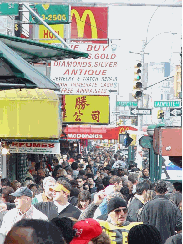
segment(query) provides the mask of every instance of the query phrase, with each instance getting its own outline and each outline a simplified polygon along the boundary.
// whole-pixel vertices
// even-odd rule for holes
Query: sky
[[[139,54],[142,50],[143,40],[147,40],[147,45],[145,49],[144,61],[145,63],[154,62],[170,62],[173,66],[180,64],[180,55],[182,40],[181,41],[182,29],[182,8],[158,7],[141,7],[117,6],[119,7],[109,6],[109,38],[120,47],[118,47],[121,54],[119,58],[121,63],[122,72],[120,80],[125,81],[125,88],[128,92],[123,92],[124,85],[120,84],[120,91],[123,95],[123,100],[128,99],[128,94],[132,91],[133,69],[136,62],[141,60],[142,56]],[[175,33],[177,34],[170,34]]]

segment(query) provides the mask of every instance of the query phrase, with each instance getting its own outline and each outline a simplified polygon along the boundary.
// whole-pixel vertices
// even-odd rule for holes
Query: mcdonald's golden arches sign
[[[85,7],[79,6],[81,7],[76,6],[78,7],[72,7],[71,10],[71,17],[72,21],[71,26],[71,39],[107,39],[108,37],[108,8],[106,7]],[[101,41],[99,41],[94,42],[102,43],[106,43],[106,41],[99,40]]]

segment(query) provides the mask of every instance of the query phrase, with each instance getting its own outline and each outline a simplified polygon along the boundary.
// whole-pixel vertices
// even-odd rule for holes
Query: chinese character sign
[[[100,124],[109,124],[109,96],[94,96],[74,95],[65,95],[65,110],[67,115],[63,119],[63,123],[81,123]]]

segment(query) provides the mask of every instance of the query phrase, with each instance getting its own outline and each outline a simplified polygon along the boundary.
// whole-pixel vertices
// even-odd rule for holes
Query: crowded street
[[[182,0],[157,1],[141,0],[121,0],[117,1],[99,0],[93,2],[89,0],[0,0],[0,244],[182,244]]]

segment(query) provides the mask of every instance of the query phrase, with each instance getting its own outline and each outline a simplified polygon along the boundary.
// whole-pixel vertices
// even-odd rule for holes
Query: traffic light
[[[129,133],[126,133],[125,136],[124,141],[124,145],[125,147],[129,147],[129,146],[133,140],[129,135]]]
[[[160,119],[164,119],[164,111],[162,110],[158,110],[158,114],[157,118]]]
[[[135,85],[133,87],[134,90],[133,93],[134,98],[137,99],[141,97],[142,95],[142,89],[141,74],[141,69],[142,65],[139,61],[139,63],[136,63],[138,64],[134,66],[135,70],[134,71],[134,81]]]

